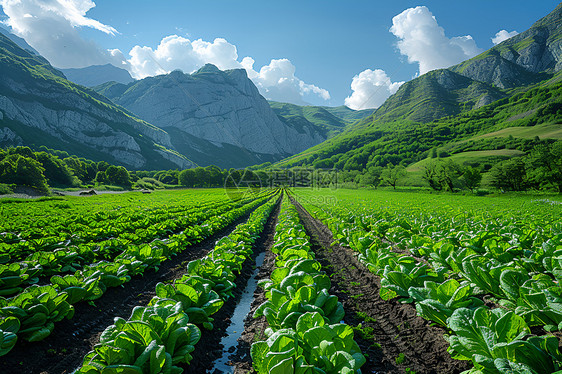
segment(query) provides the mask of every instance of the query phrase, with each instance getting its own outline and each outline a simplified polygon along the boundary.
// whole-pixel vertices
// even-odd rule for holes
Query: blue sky
[[[129,53],[134,46],[151,47],[149,51],[143,50],[140,60],[155,51],[164,37],[176,35],[192,42],[199,39],[210,44],[217,38],[224,38],[228,44],[236,47],[239,63],[245,57],[251,57],[256,76],[249,70],[250,75],[262,93],[274,99],[285,98],[289,101],[335,106],[340,105],[352,94],[351,84],[353,77],[369,69],[357,82],[356,91],[365,90],[363,100],[358,96],[354,102],[357,107],[372,93],[368,85],[384,82],[389,92],[381,93],[381,100],[397,89],[400,82],[410,80],[423,69],[420,62],[408,63],[408,57],[420,51],[401,52],[397,44],[400,38],[389,30],[393,24],[393,18],[408,9],[423,5],[433,15],[447,38],[471,35],[475,44],[470,46],[472,53],[493,47],[492,38],[500,30],[522,32],[557,6],[558,1],[477,0],[469,1],[401,1],[387,2],[359,0],[343,1],[203,1],[167,0],[157,1],[99,0],[93,5],[90,0],[73,0],[78,10],[84,11],[81,21],[77,22],[62,10],[54,17],[44,9],[35,13],[40,0],[22,0],[26,5],[27,19],[48,19],[52,22],[24,24],[24,15],[15,13],[13,0],[0,0],[5,13],[3,20],[13,22],[12,29],[57,66],[66,67],[88,65],[84,49],[97,47],[101,50],[117,49],[122,53],[112,58],[131,59]],[[76,49],[76,62],[71,53],[67,53],[62,61],[56,61],[61,46],[49,39],[48,35],[58,35],[71,30],[76,32],[63,47],[72,50],[79,36],[85,44]],[[197,56],[196,61],[179,61],[181,53],[176,51],[168,60],[174,60],[182,70],[196,68],[208,55]],[[176,65],[160,62],[161,69],[133,70],[140,77],[170,70]],[[270,76],[275,72],[294,79],[284,87],[273,87]],[[83,19],[94,20],[117,31],[112,34],[98,25],[92,25]],[[91,63],[101,63],[103,58],[93,56]],[[225,62],[223,67],[239,67],[233,62]],[[70,24],[57,30],[57,22]],[[51,30],[46,36],[39,38],[38,33]],[[278,60],[287,59],[281,63],[271,64],[272,59]],[[55,3],[59,0],[41,0]],[[185,44],[173,44],[178,48]],[[260,73],[263,66],[269,67]]]

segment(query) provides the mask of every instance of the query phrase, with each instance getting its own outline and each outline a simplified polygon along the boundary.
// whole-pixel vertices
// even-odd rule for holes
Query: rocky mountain
[[[453,71],[470,78],[494,85],[503,89],[509,89],[538,82],[549,78],[553,73],[562,70],[562,19],[562,2],[549,14],[533,24],[531,28],[505,41],[483,53],[471,59],[450,68]]]
[[[343,132],[312,148],[277,163],[281,167],[308,166],[327,168],[335,167],[347,171],[362,171],[385,166],[389,163],[406,165],[420,161],[433,151],[454,156],[467,151],[489,155],[500,153],[502,149],[517,150],[519,154],[528,151],[536,137],[543,139],[559,139],[562,132],[562,36],[562,3],[554,11],[534,24],[530,29],[507,40],[471,59],[449,68],[431,71],[406,83],[371,115],[345,128]]]
[[[110,81],[126,84],[133,82],[134,80],[127,70],[115,66],[111,64],[104,65],[95,65],[82,68],[59,69],[63,72],[67,79],[75,83],[88,87],[94,87]]]
[[[55,69],[43,58],[19,47],[4,35],[0,34],[0,146],[25,145],[36,147],[42,145],[55,149],[64,150],[72,154],[94,160],[103,160],[133,169],[151,169],[184,168],[195,166],[192,162],[174,150],[169,134],[165,131],[136,118],[97,93],[68,81],[61,72]]]
[[[398,120],[404,120],[416,122],[427,122],[447,116],[457,114],[464,110],[476,109],[507,96],[504,92],[488,84],[464,76],[446,69],[442,69],[429,72],[402,85],[396,93],[387,99],[383,105],[376,110],[374,117],[378,122],[386,122]]]
[[[11,33],[5,26],[0,23],[0,33],[1,33],[13,42],[19,47],[29,52],[38,56],[40,55],[36,50],[27,43],[24,39],[17,36]]]
[[[361,127],[398,121],[427,122],[481,107],[512,94],[512,90],[530,86],[553,77],[556,72],[562,69],[562,3],[550,14],[533,24],[531,28],[509,39],[473,58],[446,69],[434,70],[403,84],[397,92],[393,95],[369,117],[357,125]]]
[[[301,122],[281,121],[258,91],[243,69],[221,71],[213,65],[208,64],[193,74],[185,74],[180,71],[174,71],[169,74],[146,78],[126,85],[113,82],[95,87],[96,91],[143,119],[161,128],[170,134],[174,148],[202,166],[213,164],[223,167],[239,167],[276,161],[304,150],[327,139],[327,131],[311,123]]]

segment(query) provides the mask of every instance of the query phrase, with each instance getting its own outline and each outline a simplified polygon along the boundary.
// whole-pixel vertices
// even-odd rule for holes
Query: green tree
[[[389,163],[386,168],[382,171],[381,176],[382,183],[392,186],[394,190],[399,180],[406,176],[406,171],[404,166],[400,165],[395,166],[391,163]]]
[[[95,182],[100,185],[107,184],[108,184],[108,179],[107,179],[105,171],[98,171],[95,178]]]
[[[499,189],[517,191],[521,191],[527,189],[528,181],[524,159],[520,157],[516,157],[496,164],[490,171],[491,181],[491,185]]]
[[[205,168],[201,167],[197,167],[194,169],[195,175],[195,182],[194,186],[197,187],[204,187],[208,186],[209,178],[209,174],[207,170]]]
[[[15,174],[13,181],[18,185],[20,185],[32,187],[42,192],[48,192],[48,186],[46,178],[43,174],[44,170],[40,163],[34,159],[17,155],[15,161],[14,167]]]
[[[55,156],[46,152],[37,152],[36,157],[37,161],[41,163],[41,165],[44,169],[44,173],[43,173],[47,180],[49,185],[54,186],[63,186],[68,187],[77,184],[78,182],[74,177],[72,173],[67,166],[62,160]]]
[[[448,160],[432,160],[425,166],[422,178],[427,181],[430,187],[434,190],[439,191],[444,190],[449,191],[453,191],[458,182],[458,178],[462,175],[462,170],[461,166],[449,158]]]
[[[106,169],[105,173],[108,184],[120,186],[130,188],[132,183],[131,182],[129,173],[124,167],[111,165]]]
[[[557,192],[562,193],[562,141],[558,141],[551,144],[540,144],[535,147],[526,158],[526,165],[530,183],[537,188],[555,189]]]
[[[222,170],[217,166],[213,165],[208,165],[210,166],[205,167],[205,169],[208,175],[208,179],[209,187],[222,187],[224,183],[224,179]]]
[[[358,184],[362,186],[371,186],[376,188],[381,182],[382,175],[384,168],[377,166],[371,166],[362,173],[357,179]]]
[[[469,166],[464,169],[464,172],[462,176],[462,177],[464,184],[471,192],[475,192],[479,187],[481,183],[482,179],[482,175],[479,170],[470,166]]]
[[[190,188],[194,187],[194,186],[196,182],[196,175],[194,170],[192,169],[185,169],[185,170],[180,171],[178,180],[180,185]]]

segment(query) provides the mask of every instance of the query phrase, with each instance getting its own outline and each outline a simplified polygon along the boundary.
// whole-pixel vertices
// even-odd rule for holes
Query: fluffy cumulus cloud
[[[90,0],[0,0],[0,5],[8,18],[4,23],[11,28],[12,32],[22,38],[55,66],[62,68],[71,67],[81,67],[96,64],[103,64],[112,60],[111,55],[99,48],[94,42],[83,39],[79,34],[77,29],[81,27],[89,27],[114,36],[118,32],[112,27],[90,18],[86,17],[86,13],[96,5]]]
[[[407,57],[409,62],[419,64],[419,73],[423,74],[429,71],[441,68],[445,68],[472,57],[482,52],[470,35],[448,38],[445,34],[444,29],[438,25],[437,21],[427,7],[423,6],[419,6],[415,8],[409,8],[393,18],[393,24],[390,30],[393,34],[399,38],[397,45],[400,52]]]
[[[495,46],[496,45],[518,34],[518,32],[514,30],[515,31],[508,32],[508,31],[504,29],[499,31],[498,31],[495,36],[491,39]]]
[[[295,76],[296,67],[287,59],[273,59],[269,64],[264,66],[258,71],[253,70],[253,60],[250,58],[244,58],[243,63],[244,67],[247,71],[249,76],[254,82],[262,94],[268,99],[278,101],[286,101],[297,104],[304,104],[307,96],[315,96],[325,100],[330,100],[330,95],[328,91],[311,84],[307,84]]]
[[[244,68],[264,96],[269,99],[302,104],[307,97],[325,100],[330,98],[328,91],[311,84],[306,83],[295,76],[295,67],[288,59],[271,60],[270,64],[262,67],[257,71],[253,69],[254,61],[250,56],[239,60],[236,46],[221,37],[211,42],[199,39],[193,41],[177,35],[164,37],[156,48],[136,45],[126,54],[117,49],[103,50],[93,41],[83,39],[79,33],[80,27],[89,27],[111,35],[119,34],[114,28],[86,16],[87,12],[96,5],[92,0],[0,0],[0,5],[8,18],[4,23],[11,28],[11,31],[22,38],[55,66],[60,68],[83,67],[91,65],[111,63],[116,66],[125,68],[137,79],[166,73],[179,69],[189,74],[207,63],[211,63],[222,69]]]
[[[126,61],[127,67],[133,76],[138,79],[165,73],[178,69],[188,73],[195,71],[206,63],[212,63],[222,70],[226,69],[241,68],[246,69],[249,78],[253,80],[262,95],[269,99],[300,104],[304,103],[307,97],[318,97],[324,100],[329,100],[330,96],[328,91],[311,84],[306,83],[295,76],[296,67],[287,59],[273,59],[269,64],[262,67],[257,72],[254,68],[254,60],[250,57],[245,57],[240,61],[236,46],[222,38],[218,38],[211,42],[204,41],[200,39],[192,41],[177,35],[172,35],[164,38],[155,49],[147,46],[136,46],[132,48]],[[119,50],[112,51],[114,56],[120,55],[125,58]]]
[[[395,93],[404,82],[391,82],[391,80],[383,70],[379,69],[372,70],[368,69],[353,77],[351,88],[353,91],[352,95],[345,99],[345,105],[352,109],[359,110],[363,109],[378,108],[391,95]]]

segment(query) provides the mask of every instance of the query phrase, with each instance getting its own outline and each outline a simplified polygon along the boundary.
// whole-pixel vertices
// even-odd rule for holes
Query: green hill
[[[562,83],[547,82],[544,86],[539,86],[500,100],[481,108],[426,123],[399,121],[385,123],[385,127],[373,126],[349,130],[306,151],[282,161],[276,165],[283,167],[302,166],[312,166],[320,168],[337,168],[343,170],[363,170],[373,166],[384,166],[389,163],[408,165],[425,159],[433,148],[450,155],[464,152],[503,149],[515,149],[524,152],[530,149],[536,142],[537,135],[540,139],[558,139],[562,131]],[[517,129],[506,135],[500,132],[509,129]]]
[[[349,126],[340,134],[306,151],[275,164],[282,167],[309,166],[361,172],[370,168],[384,166],[388,163],[410,165],[426,159],[431,151],[469,163],[476,158],[478,164],[493,163],[502,158],[528,151],[538,142],[560,139],[562,132],[562,45],[562,3],[551,13],[537,22],[528,30],[467,61],[447,69],[431,71],[405,84],[371,115]],[[513,149],[497,158],[496,150]]]
[[[269,101],[269,105],[281,121],[295,128],[303,128],[307,126],[315,126],[327,139],[339,133],[344,129],[348,122],[329,112],[326,108],[315,106],[301,106],[293,104]]]
[[[399,90],[386,101],[374,114],[372,119],[380,123],[402,120],[417,122],[427,122],[450,115],[454,115],[470,109],[475,109],[507,96],[505,92],[486,84],[463,76],[446,69],[432,71],[402,85]],[[369,123],[366,119],[363,123]]]
[[[351,123],[369,116],[375,111],[374,109],[354,110],[344,105],[336,107],[319,107],[324,109],[335,116],[343,120],[348,123]]]

